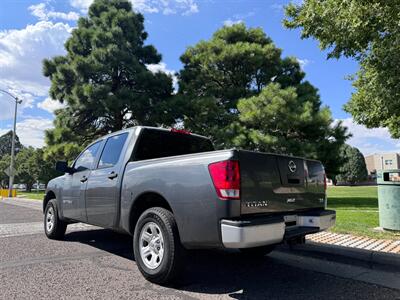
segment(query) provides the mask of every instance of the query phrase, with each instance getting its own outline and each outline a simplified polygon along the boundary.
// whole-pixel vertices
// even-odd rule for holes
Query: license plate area
[[[296,215],[286,215],[288,216],[284,216],[284,220],[286,228],[291,227],[297,226],[297,224],[298,216]]]

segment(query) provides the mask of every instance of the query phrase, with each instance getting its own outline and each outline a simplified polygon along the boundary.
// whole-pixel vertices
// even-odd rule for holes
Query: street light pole
[[[11,155],[11,159],[9,175],[9,187],[8,196],[12,198],[12,190],[14,178],[14,174],[15,154],[15,146],[16,130],[17,110],[17,105],[22,103],[22,100],[18,99],[18,98],[7,91],[0,89],[0,92],[2,92],[8,95],[14,99],[15,101],[14,117],[13,128],[12,136]]]

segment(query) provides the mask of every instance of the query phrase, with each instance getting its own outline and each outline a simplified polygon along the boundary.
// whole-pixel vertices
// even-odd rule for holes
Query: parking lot
[[[261,260],[255,261],[242,259],[238,253],[225,253],[209,251],[193,251],[187,263],[184,274],[176,286],[167,288],[152,284],[143,279],[135,264],[130,237],[94,227],[76,224],[69,228],[64,242],[48,240],[42,231],[41,202],[18,201],[12,204],[0,200],[0,299],[50,298],[89,299],[133,298],[138,299],[186,299],[223,298],[246,299],[258,298],[283,299],[400,299],[400,274],[393,271],[371,269],[361,264],[329,258],[305,256],[300,253],[285,251],[275,251]]]

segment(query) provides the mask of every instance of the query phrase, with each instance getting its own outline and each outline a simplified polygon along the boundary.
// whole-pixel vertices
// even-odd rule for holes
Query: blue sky
[[[351,116],[342,110],[343,105],[347,102],[353,91],[351,84],[345,77],[354,73],[358,67],[357,62],[349,59],[327,60],[326,54],[320,50],[315,40],[301,40],[299,31],[286,29],[282,27],[283,6],[290,1],[231,0],[131,0],[135,10],[142,12],[145,16],[145,27],[149,34],[148,43],[154,44],[163,57],[162,64],[151,67],[172,74],[181,68],[179,57],[189,45],[193,45],[202,39],[208,39],[221,26],[242,22],[251,27],[262,27],[279,48],[283,49],[283,56],[296,56],[301,63],[307,75],[306,79],[319,89],[323,104],[331,107],[334,119],[342,119],[354,136],[349,143],[359,148],[365,154],[400,150],[400,141],[391,139],[385,128],[371,130],[353,123]],[[29,1],[1,0],[0,5],[0,88],[6,89],[20,96],[24,101],[19,110],[17,132],[23,144],[38,147],[43,146],[43,131],[52,126],[53,115],[52,111],[61,105],[57,102],[48,97],[49,80],[41,75],[41,61],[45,58],[64,53],[63,44],[76,24],[76,19],[80,16],[85,15],[91,0],[65,0],[61,1],[49,0]],[[0,135],[8,130],[12,124],[12,100],[0,94]]]

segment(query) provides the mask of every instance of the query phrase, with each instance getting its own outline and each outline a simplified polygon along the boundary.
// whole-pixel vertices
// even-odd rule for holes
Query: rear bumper
[[[305,235],[322,231],[334,226],[336,218],[336,212],[331,210],[323,210],[310,213],[305,213],[296,215],[280,216],[243,220],[221,220],[221,230],[222,242],[225,248],[248,248],[281,243],[282,241]]]

